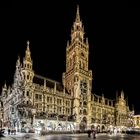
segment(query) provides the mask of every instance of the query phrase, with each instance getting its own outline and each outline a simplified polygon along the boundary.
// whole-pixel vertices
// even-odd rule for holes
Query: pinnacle
[[[79,5],[77,5],[77,9],[76,16],[76,22],[80,22],[80,18],[79,9]]]
[[[29,51],[29,45],[30,43],[28,39],[27,44],[27,50],[29,53],[30,49]]]

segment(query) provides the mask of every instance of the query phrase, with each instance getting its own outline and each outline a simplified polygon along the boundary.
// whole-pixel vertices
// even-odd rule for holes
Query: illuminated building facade
[[[140,115],[135,115],[133,116],[134,124],[135,129],[136,128],[140,128]]]
[[[62,83],[58,82],[36,74],[33,69],[33,63],[31,57],[31,53],[29,47],[29,42],[27,42],[27,47],[22,64],[19,57],[16,64],[16,68],[14,76],[14,81],[11,87],[7,87],[5,84],[2,90],[2,99],[4,108],[3,109],[4,116],[3,120],[5,124],[9,127],[15,127],[19,129],[30,127],[39,128],[41,127],[48,130],[84,130],[94,128],[98,129],[98,131],[102,131],[106,130],[110,127],[126,127],[131,126],[131,122],[129,121],[129,117],[133,112],[130,111],[128,104],[124,96],[123,90],[121,93],[115,100],[108,99],[103,96],[105,95],[99,96],[92,93],[92,70],[89,70],[88,66],[89,62],[89,48],[88,39],[84,37],[84,29],[80,17],[79,12],[79,8],[77,8],[76,18],[72,28],[71,35],[71,41],[67,43],[66,52],[66,71],[62,75]]]
[[[3,127],[3,103],[0,97],[0,129],[4,128]]]

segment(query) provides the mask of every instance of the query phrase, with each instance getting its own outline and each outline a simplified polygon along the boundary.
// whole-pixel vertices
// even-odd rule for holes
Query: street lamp
[[[3,119],[0,119],[0,127],[2,131],[3,122]]]
[[[32,122],[31,123],[33,127],[33,123],[35,122],[35,119],[36,109],[33,108],[31,111],[32,111]]]
[[[46,128],[48,131],[48,111],[46,109],[46,114],[45,112],[46,118]]]

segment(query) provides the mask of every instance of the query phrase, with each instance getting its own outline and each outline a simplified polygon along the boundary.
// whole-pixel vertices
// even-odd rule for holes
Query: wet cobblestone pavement
[[[23,138],[23,136],[17,136],[19,135],[11,136],[7,136],[4,138],[0,138],[0,140],[26,140],[24,139],[29,140],[88,140],[92,139],[90,140],[94,139],[92,137],[90,138],[88,138],[88,136],[84,134],[85,135],[81,134],[71,134],[73,135],[67,134],[68,135],[64,134],[66,135],[55,135],[39,136],[32,136],[29,138]],[[126,135],[122,134],[118,135],[113,135],[99,134],[98,136],[97,134],[96,140],[140,140],[140,135]]]

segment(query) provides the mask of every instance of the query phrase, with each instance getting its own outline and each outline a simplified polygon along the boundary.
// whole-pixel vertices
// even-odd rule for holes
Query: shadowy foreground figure
[[[88,134],[89,139],[91,136],[91,130],[88,130],[87,132]]]
[[[93,139],[96,139],[96,131],[94,130],[92,131]]]
[[[3,130],[0,130],[0,137],[6,137],[2,134],[4,133]]]

